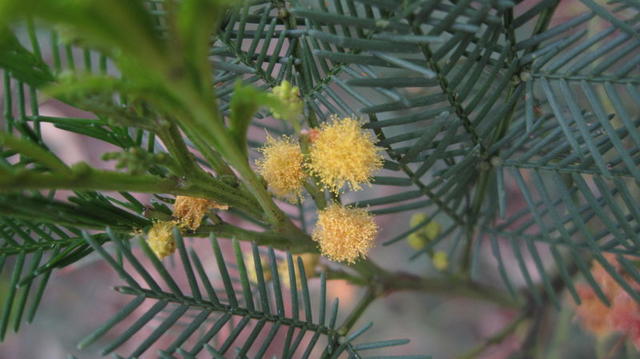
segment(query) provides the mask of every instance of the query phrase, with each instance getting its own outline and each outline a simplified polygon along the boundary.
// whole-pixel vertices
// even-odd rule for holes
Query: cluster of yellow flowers
[[[177,196],[174,205],[173,214],[174,220],[166,221],[158,221],[154,223],[147,235],[147,241],[151,249],[158,258],[162,259],[174,253],[176,248],[173,236],[173,228],[176,226],[183,230],[189,230],[193,231],[200,227],[203,218],[209,209],[216,209],[227,210],[228,206],[207,199],[185,196]]]
[[[382,167],[382,159],[379,148],[375,146],[374,138],[362,129],[360,121],[351,117],[341,118],[334,116],[318,130],[313,132],[313,136],[309,136],[310,142],[309,153],[306,159],[299,144],[294,140],[286,136],[276,139],[268,136],[265,145],[260,150],[264,158],[257,161],[258,172],[262,175],[275,195],[279,197],[293,202],[301,196],[305,180],[312,175],[318,177],[321,187],[337,194],[343,186],[347,185],[353,190],[362,189],[362,184],[369,183],[373,172]]]
[[[333,115],[330,120],[316,129],[311,129],[306,135],[305,147],[289,137],[274,138],[268,137],[265,145],[261,150],[262,158],[256,162],[257,168],[273,193],[280,198],[293,202],[302,198],[303,190],[307,181],[317,184],[323,190],[328,190],[337,195],[344,186],[357,191],[370,182],[373,172],[381,168],[383,163],[380,148],[376,147],[374,136],[363,129],[362,124],[358,119],[350,117],[342,118]],[[378,229],[371,214],[363,209],[345,207],[334,203],[319,211],[317,225],[312,237],[319,245],[322,254],[332,260],[351,263],[365,255],[372,246]],[[298,89],[287,83],[275,88],[273,93],[283,101],[288,101],[297,105],[300,100],[291,94],[298,94]]]
[[[424,249],[430,241],[434,240],[441,233],[441,225],[437,222],[432,220],[408,236],[407,240],[410,246],[415,249],[418,250]],[[439,271],[443,271],[447,269],[449,265],[448,256],[446,252],[438,250],[434,251],[432,250],[428,252],[431,257],[433,266]],[[412,216],[410,220],[410,226],[413,228],[417,227],[428,219],[427,215],[422,213],[417,213]]]
[[[381,168],[383,163],[381,149],[375,146],[375,138],[363,129],[359,120],[351,117],[341,118],[334,116],[319,128],[310,130],[305,140],[305,152],[297,140],[284,136],[276,139],[268,136],[265,145],[261,150],[262,158],[256,162],[257,169],[277,197],[293,202],[301,199],[307,180],[321,188],[337,195],[344,186],[357,191],[370,182],[373,172]],[[319,211],[317,224],[311,238],[317,242],[323,255],[334,261],[352,263],[364,256],[372,246],[378,229],[372,215],[364,209],[345,207],[333,202]],[[212,208],[227,210],[226,206],[201,198],[177,196],[174,208],[174,220],[156,222],[148,233],[148,243],[158,257],[163,258],[176,251],[171,229],[176,226],[184,230],[197,230],[206,212]],[[273,113],[275,117],[289,119],[301,115],[303,106],[298,89],[286,81],[274,88],[272,94],[285,104]],[[305,261],[314,261],[305,257]]]

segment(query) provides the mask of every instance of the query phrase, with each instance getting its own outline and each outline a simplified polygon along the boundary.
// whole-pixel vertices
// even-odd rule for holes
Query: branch
[[[193,233],[187,234],[188,236],[201,237],[208,237],[210,233],[214,233],[218,236],[224,238],[235,238],[241,241],[251,241],[261,246],[269,246],[279,250],[288,251],[294,254],[299,253],[317,253],[318,249],[316,243],[312,241],[309,236],[286,236],[280,233],[270,231],[262,232],[257,232],[244,229],[225,223],[211,225],[204,225],[199,228]]]
[[[48,173],[39,173],[31,171],[15,172],[0,170],[0,192],[8,192],[29,189],[33,190],[54,189],[87,190],[120,191],[127,191],[147,193],[169,193],[177,195],[185,195],[212,199],[239,208],[261,219],[262,213],[256,208],[256,204],[237,194],[237,190],[211,177],[212,185],[206,188],[183,182],[177,178],[165,178],[149,175],[133,175],[112,171],[101,170],[92,168],[83,163],[73,166],[71,175],[56,175]]]
[[[521,308],[522,304],[495,288],[486,286],[467,280],[451,277],[436,278],[432,277],[421,277],[417,275],[405,272],[388,272],[369,259],[365,259],[350,267],[360,275],[352,275],[341,270],[335,270],[327,269],[328,279],[343,279],[357,285],[368,285],[376,289],[376,295],[380,296],[399,291],[420,291],[447,296],[471,298],[491,302],[503,307],[514,308]]]
[[[481,354],[485,351],[490,347],[494,345],[502,343],[506,339],[511,336],[522,323],[529,317],[527,312],[524,311],[514,320],[497,333],[484,341],[483,343],[465,353],[456,359],[471,359],[476,357]]]

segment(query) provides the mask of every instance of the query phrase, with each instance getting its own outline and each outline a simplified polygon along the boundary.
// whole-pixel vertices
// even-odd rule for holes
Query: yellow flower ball
[[[365,256],[374,243],[373,243],[378,231],[378,227],[374,221],[373,216],[363,209],[343,207],[335,204],[333,204],[319,212],[316,227],[311,238],[319,244],[322,255],[334,261],[339,262],[354,263],[358,259]]]
[[[204,216],[209,209],[218,209],[227,210],[228,206],[207,199],[185,196],[177,196],[174,204],[173,217],[177,219],[178,223],[181,228],[186,228],[192,230],[196,230],[200,225]]]
[[[147,242],[150,248],[160,260],[170,255],[175,252],[176,246],[172,231],[175,223],[171,221],[160,221],[155,223],[154,223],[147,236]]]
[[[449,264],[448,260],[448,256],[446,252],[442,251],[437,251],[433,254],[432,261],[433,265],[437,270],[442,271],[446,270],[447,269]]]
[[[426,246],[428,242],[436,238],[440,234],[441,230],[441,225],[435,221],[431,221],[418,230],[410,234],[407,239],[410,246],[415,249],[418,250],[422,249]],[[418,226],[428,218],[426,214],[422,213],[416,213],[411,217],[410,222],[410,226],[413,228]]]
[[[383,163],[382,157],[380,153],[381,149],[375,146],[375,139],[371,134],[362,129],[360,121],[349,117],[341,119],[333,117],[331,121],[322,125],[319,132],[311,144],[308,167],[311,172],[318,177],[323,187],[337,193],[343,185],[348,184],[352,190],[360,190],[362,184],[369,183],[373,172],[381,168]]]
[[[306,177],[304,169],[304,157],[298,144],[286,137],[279,139],[274,139],[268,136],[264,147],[260,150],[264,157],[257,161],[258,172],[263,176],[272,191],[275,195],[294,203],[302,194],[303,185]]]

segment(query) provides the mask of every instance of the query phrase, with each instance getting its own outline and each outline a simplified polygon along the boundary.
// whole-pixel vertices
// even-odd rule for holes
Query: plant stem
[[[484,342],[476,347],[461,355],[456,358],[459,359],[471,359],[476,357],[481,354],[489,348],[494,345],[502,343],[506,339],[523,323],[524,323],[528,316],[526,312],[521,312],[515,320],[514,320],[497,333],[489,338]]]
[[[233,189],[221,182],[211,178],[212,185],[206,188],[188,183],[183,183],[177,178],[165,178],[149,175],[134,175],[112,171],[101,170],[92,168],[85,164],[73,166],[73,173],[68,176],[45,173],[38,173],[30,171],[20,172],[8,172],[0,171],[0,192],[8,192],[26,189],[38,190],[47,189],[92,190],[117,191],[129,191],[147,193],[169,193],[179,195],[208,198],[237,207],[256,216],[261,216],[255,203],[237,195]]]
[[[515,308],[520,308],[521,304],[500,291],[494,288],[484,286],[466,279],[447,277],[438,278],[424,277],[404,272],[389,272],[380,267],[372,261],[368,259],[356,263],[351,268],[360,274],[360,278],[355,283],[365,280],[371,285],[378,286],[380,295],[389,294],[398,291],[422,291],[437,294],[456,297],[456,296],[463,297],[491,302],[504,307]],[[341,279],[351,280],[347,275]]]
[[[213,225],[204,225],[199,228],[193,233],[188,234],[189,236],[200,237],[208,237],[211,232],[221,237],[228,238],[235,238],[242,241],[251,241],[261,246],[270,246],[277,249],[288,251],[292,253],[317,253],[318,251],[315,243],[307,236],[306,238],[296,237],[288,237],[281,234],[269,231],[265,232],[257,232],[247,230],[224,223]]]
[[[156,133],[179,165],[182,173],[176,175],[195,177],[211,177],[199,166],[198,166],[192,153],[188,149],[181,135],[177,126],[174,123],[170,122],[163,126],[161,125],[156,131]]]
[[[209,145],[217,149],[230,165],[237,170],[250,192],[254,195],[258,203],[263,210],[265,219],[271,224],[276,231],[295,233],[297,228],[273,201],[271,196],[250,166],[243,152],[231,138],[220,117],[214,104],[206,103],[195,94],[189,92],[189,86],[183,86],[183,91],[176,89],[176,92],[193,115],[192,119],[183,119],[183,125],[190,128],[189,134],[201,140],[195,143],[205,150]]]
[[[429,278],[421,277],[407,273],[400,272],[391,274],[384,280],[385,286],[385,290],[389,292],[410,290],[421,291],[449,296],[457,296],[486,301],[494,303],[503,307],[515,308],[519,308],[520,304],[494,288],[483,286],[471,281],[452,278]]]
[[[367,287],[364,295],[354,309],[350,314],[345,320],[341,327],[337,330],[340,335],[347,335],[361,316],[362,316],[368,307],[378,296],[374,288],[370,286],[371,287]]]

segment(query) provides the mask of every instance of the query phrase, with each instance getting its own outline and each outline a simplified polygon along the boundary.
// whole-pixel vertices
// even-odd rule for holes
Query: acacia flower
[[[209,209],[218,209],[227,210],[228,206],[207,199],[187,196],[177,196],[174,204],[173,217],[177,219],[178,223],[181,228],[186,228],[192,230],[196,230],[200,225],[204,216]]]
[[[315,230],[312,235],[312,239],[318,243],[322,254],[331,260],[339,262],[353,263],[359,258],[365,256],[369,249],[373,246],[373,242],[377,234],[378,228],[371,215],[365,209],[344,207],[339,205],[333,204],[323,210],[319,211]]]
[[[304,169],[304,157],[298,144],[289,138],[274,139],[268,136],[265,145],[260,150],[264,157],[257,161],[258,172],[261,174],[275,195],[291,202],[293,202],[302,195],[303,184],[306,176]]]
[[[172,254],[176,249],[175,241],[172,232],[175,222],[171,221],[159,221],[154,223],[147,236],[147,242],[150,248],[159,259],[162,259]]]
[[[361,184],[369,182],[374,171],[380,169],[383,163],[379,148],[375,146],[373,136],[361,128],[361,122],[350,117],[340,119],[335,116],[329,122],[322,125],[318,134],[311,144],[308,167],[311,172],[319,178],[323,187],[337,193],[344,184],[348,183],[352,190],[362,189]]]
[[[447,269],[449,264],[448,260],[448,256],[446,252],[442,251],[437,251],[433,254],[432,259],[432,263],[434,267],[435,268],[440,271],[443,271]]]
[[[284,108],[279,111],[272,108],[272,113],[274,117],[288,121],[296,121],[298,117],[302,114],[303,108],[303,103],[300,98],[300,93],[299,88],[284,80],[280,85],[276,86],[272,89],[272,94],[277,98],[285,105]]]
[[[439,234],[441,230],[441,225],[435,221],[431,221],[419,229],[409,235],[407,239],[410,246],[417,250],[421,250],[426,246],[428,242],[435,239]],[[410,222],[410,227],[415,228],[423,222],[428,218],[426,214],[422,213],[416,213],[411,217]]]

